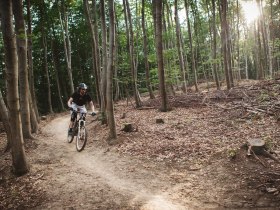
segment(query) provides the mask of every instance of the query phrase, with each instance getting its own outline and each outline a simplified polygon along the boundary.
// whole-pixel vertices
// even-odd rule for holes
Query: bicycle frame
[[[78,134],[80,132],[81,126],[85,126],[86,121],[85,120],[85,115],[84,117],[85,113],[82,113],[80,116],[79,120],[76,119],[76,120],[78,123]]]

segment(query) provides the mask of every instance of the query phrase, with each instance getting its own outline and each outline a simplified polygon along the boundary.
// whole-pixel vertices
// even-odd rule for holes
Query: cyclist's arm
[[[73,99],[74,98],[70,97],[67,103],[67,104],[69,108],[72,107],[71,105],[73,101]]]
[[[95,108],[93,102],[91,101],[90,100],[89,104],[91,108],[92,112],[95,112]]]

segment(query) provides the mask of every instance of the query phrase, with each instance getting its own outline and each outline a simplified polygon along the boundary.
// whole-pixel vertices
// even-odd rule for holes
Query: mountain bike
[[[80,111],[74,111],[73,109],[73,112],[77,112],[76,117],[73,123],[72,133],[71,135],[67,134],[67,139],[68,143],[71,143],[73,140],[76,135],[76,149],[79,153],[81,151],[85,148],[87,141],[87,137],[86,120],[86,113],[80,113]],[[91,114],[93,116],[97,114],[95,113],[88,113]],[[77,119],[78,113],[79,115],[79,119]]]

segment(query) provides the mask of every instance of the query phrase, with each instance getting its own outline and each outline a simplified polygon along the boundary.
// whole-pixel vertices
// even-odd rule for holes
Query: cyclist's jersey
[[[92,101],[92,100],[89,94],[85,93],[84,95],[80,95],[78,92],[74,92],[76,93],[73,93],[71,97],[73,98],[73,102],[79,106],[83,106],[84,105],[88,102]]]

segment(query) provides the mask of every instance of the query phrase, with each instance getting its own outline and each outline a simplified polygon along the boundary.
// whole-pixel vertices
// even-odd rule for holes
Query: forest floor
[[[107,145],[108,128],[87,116],[87,126],[89,130],[89,138],[85,150],[78,153],[75,149],[75,141],[70,144],[66,142],[66,135],[69,119],[69,114],[65,113],[47,117],[47,120],[41,122],[40,131],[36,136],[36,140],[26,140],[26,152],[28,161],[30,165],[30,173],[17,178],[11,174],[11,158],[9,153],[2,153],[6,142],[4,132],[0,133],[0,209],[122,209],[126,210],[203,209],[279,209],[280,203],[280,164],[276,161],[262,155],[255,155],[247,156],[246,140],[257,138],[265,141],[267,150],[275,157],[280,159],[280,81],[245,81],[229,91],[225,90],[218,91],[200,86],[201,93],[191,91],[186,94],[178,94],[168,98],[172,109],[168,112],[159,112],[160,98],[153,99],[143,98],[143,109],[135,109],[130,101],[122,101],[115,104],[115,116],[118,138],[118,143],[111,145]],[[134,129],[131,133],[122,130],[124,123],[132,123]],[[157,119],[162,119],[163,123],[157,123]]]

